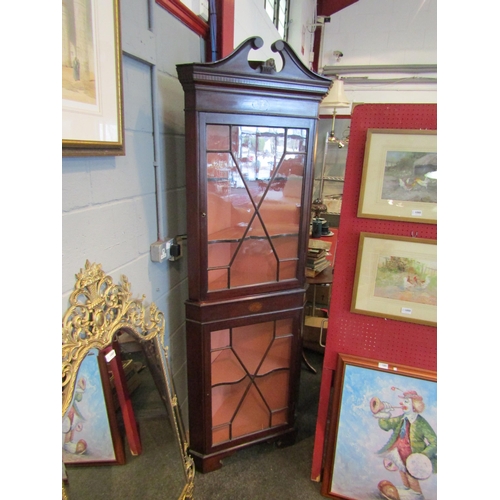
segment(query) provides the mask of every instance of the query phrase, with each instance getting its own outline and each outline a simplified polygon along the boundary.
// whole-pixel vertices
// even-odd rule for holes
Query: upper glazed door
[[[204,114],[200,121],[200,136],[205,137],[200,142],[200,185],[203,185],[206,197],[203,201],[206,224],[200,226],[206,238],[206,263],[202,257],[206,274],[206,283],[201,286],[209,293],[263,287],[267,289],[295,287],[302,282],[300,278],[304,271],[300,256],[305,235],[304,198],[310,200],[311,164],[308,156],[313,147],[310,120],[276,119],[264,119],[252,116],[235,118],[229,122],[227,116],[222,117],[215,114]]]

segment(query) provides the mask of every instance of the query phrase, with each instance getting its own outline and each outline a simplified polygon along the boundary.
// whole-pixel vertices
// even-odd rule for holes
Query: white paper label
[[[114,349],[113,349],[105,355],[105,358],[107,362],[110,362],[116,355],[116,353]]]
[[[418,210],[414,209],[416,210],[412,210],[412,216],[417,217],[421,217],[422,215],[422,210]]]
[[[378,363],[378,367],[380,368],[387,369],[389,368],[389,365],[386,363]]]
[[[402,308],[401,311],[402,315],[403,314],[411,315],[412,313],[412,309],[410,308]]]

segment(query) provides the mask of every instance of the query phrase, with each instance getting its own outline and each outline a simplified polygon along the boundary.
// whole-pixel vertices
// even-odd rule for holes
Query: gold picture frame
[[[351,308],[350,312],[433,326],[437,326],[437,240],[396,236],[371,233],[360,233],[356,270]]]
[[[86,1],[63,0],[62,5],[62,156],[117,156],[125,154],[123,124],[120,18],[119,0]]]
[[[436,224],[437,220],[437,130],[429,130],[368,129],[366,143],[359,204],[357,216],[363,218],[383,219]]]

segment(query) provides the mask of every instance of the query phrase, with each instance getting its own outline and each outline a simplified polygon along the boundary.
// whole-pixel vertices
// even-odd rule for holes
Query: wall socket
[[[176,244],[174,238],[164,241],[158,241],[150,245],[150,257],[153,262],[162,262],[167,259],[172,260],[177,260],[171,257],[170,252],[171,247]]]

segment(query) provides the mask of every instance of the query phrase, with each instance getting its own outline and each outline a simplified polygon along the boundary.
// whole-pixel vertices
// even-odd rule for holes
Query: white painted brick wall
[[[84,267],[86,260],[102,264],[103,270],[118,282],[124,274],[131,283],[133,297],[146,296],[145,303],[155,302],[166,318],[166,341],[170,346],[170,353],[178,395],[187,417],[186,351],[184,302],[187,298],[187,259],[174,262],[154,263],[150,261],[149,247],[157,238],[153,135],[153,119],[150,63],[158,61],[158,74],[160,127],[158,131],[160,142],[159,168],[163,169],[164,185],[159,187],[167,208],[165,234],[172,237],[186,232],[184,128],[184,93],[177,79],[175,64],[202,60],[203,46],[199,38],[163,9],[155,4],[155,34],[148,29],[148,1],[121,0],[122,61],[124,106],[125,157],[62,158],[62,313],[67,309],[69,296],[75,284],[75,275]]]

